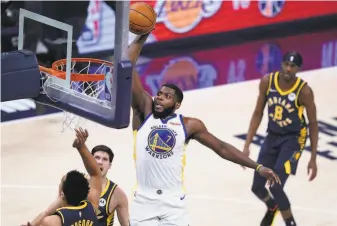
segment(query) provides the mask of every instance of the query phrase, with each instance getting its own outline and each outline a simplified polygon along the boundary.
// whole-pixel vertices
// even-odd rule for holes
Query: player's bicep
[[[101,178],[95,177],[90,177],[89,184],[90,184],[90,188],[88,196],[88,201],[90,201],[94,207],[95,208],[97,209],[99,204],[100,197],[102,189]]]

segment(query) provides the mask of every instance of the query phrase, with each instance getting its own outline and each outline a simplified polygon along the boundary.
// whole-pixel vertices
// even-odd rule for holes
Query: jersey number
[[[275,106],[274,113],[274,119],[277,120],[282,120],[283,116],[283,108],[280,106]]]

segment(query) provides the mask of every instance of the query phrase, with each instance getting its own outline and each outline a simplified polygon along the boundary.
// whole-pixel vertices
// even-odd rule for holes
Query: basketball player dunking
[[[81,156],[86,169],[90,177],[89,183],[84,174],[74,170],[69,172],[63,177],[59,186],[59,193],[56,200],[43,212],[36,217],[32,222],[27,224],[27,226],[63,226],[84,225],[99,226],[96,213],[99,205],[100,196],[102,189],[102,178],[101,171],[93,156],[89,151],[85,144],[85,142],[88,136],[88,132],[81,129],[76,129],[76,138],[73,143],[73,147],[76,147]]]
[[[92,149],[91,153],[94,157],[100,168],[102,172],[102,191],[100,199],[98,212],[97,217],[99,221],[99,226],[112,226],[114,222],[114,214],[116,209],[118,220],[121,226],[129,226],[129,218],[128,201],[127,197],[121,188],[116,184],[110,180],[106,177],[108,172],[111,167],[111,164],[114,158],[114,154],[110,148],[104,145],[97,145]]]
[[[162,86],[153,100],[149,93],[145,91],[135,70],[134,69],[132,84],[132,100],[133,118],[132,125],[134,133],[134,156],[136,168],[137,186],[134,199],[130,211],[130,220],[131,226],[152,225],[150,226],[163,225],[187,226],[189,224],[185,207],[185,195],[183,187],[183,173],[185,161],[185,147],[189,140],[194,139],[212,150],[221,157],[235,163],[244,165],[257,171],[259,175],[268,179],[272,183],[279,183],[279,178],[272,170],[261,165],[255,162],[246,156],[240,151],[231,145],[220,140],[210,133],[201,120],[193,118],[185,117],[174,112],[181,106],[183,98],[183,93],[176,85],[170,84],[166,84]],[[134,65],[141,51],[143,45],[148,35],[137,36],[129,48],[128,56]]]
[[[302,64],[302,56],[296,52],[288,52],[283,57],[281,71],[266,76],[261,79],[260,86],[260,91],[255,110],[252,117],[245,144],[244,153],[249,157],[249,147],[261,122],[265,105],[268,104],[268,115],[269,121],[267,130],[268,134],[265,139],[259,154],[258,163],[262,164],[274,170],[280,178],[281,183],[269,188],[274,198],[272,198],[265,187],[266,179],[259,174],[255,172],[252,188],[254,194],[267,205],[267,211],[260,225],[265,226],[271,225],[278,209],[280,210],[283,218],[287,226],[297,226],[290,208],[290,203],[283,189],[289,175],[295,175],[299,159],[305,146],[307,134],[307,126],[304,114],[304,108],[306,108],[307,114],[309,120],[310,138],[312,154],[308,166],[308,173],[311,173],[309,181],[313,180],[317,175],[316,155],[318,136],[318,129],[313,91],[302,79],[295,76]]]

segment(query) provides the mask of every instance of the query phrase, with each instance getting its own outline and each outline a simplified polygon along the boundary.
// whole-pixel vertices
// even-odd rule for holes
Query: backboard
[[[114,52],[114,59],[112,63],[107,62],[103,64],[98,63],[94,64],[90,61],[84,61],[87,65],[80,69],[76,68],[75,64],[80,65],[78,59],[77,61],[72,58],[72,45],[76,44],[73,39],[73,28],[72,26],[50,18],[20,8],[19,32],[18,49],[22,51],[24,40],[24,31],[25,19],[30,19],[64,31],[67,33],[66,50],[66,58],[62,61],[63,67],[58,69],[64,73],[65,77],[55,76],[44,71],[42,78],[42,87],[40,95],[34,101],[57,108],[111,128],[124,128],[129,125],[130,117],[131,88],[132,80],[132,65],[127,56],[128,41],[129,33],[129,9],[130,5],[129,1],[116,1],[116,8],[115,28],[110,29],[115,29]],[[103,90],[104,95],[95,96],[89,95],[82,89],[75,88],[72,78],[72,73],[77,73],[81,74],[85,70],[86,77],[96,74],[103,74],[105,78],[97,82]],[[85,83],[85,81],[80,81],[76,83]]]

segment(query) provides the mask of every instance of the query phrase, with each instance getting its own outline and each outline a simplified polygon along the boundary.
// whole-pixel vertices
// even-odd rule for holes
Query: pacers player
[[[97,145],[92,149],[91,153],[94,157],[100,168],[102,172],[102,191],[100,199],[98,212],[97,217],[99,221],[99,226],[112,226],[114,222],[114,214],[116,209],[118,219],[121,226],[129,226],[129,219],[128,202],[127,197],[121,188],[116,184],[107,178],[106,176],[111,166],[114,156],[114,154],[110,148],[104,145]]]
[[[73,143],[73,147],[77,148],[81,156],[86,169],[90,177],[90,187],[88,181],[84,174],[74,170],[69,172],[63,177],[59,187],[59,194],[55,202],[52,203],[49,208],[38,216],[32,223],[28,223],[28,225],[35,226],[65,226],[82,225],[99,226],[96,213],[99,205],[100,196],[102,189],[102,177],[100,168],[86,146],[85,143],[89,133],[85,130],[80,129],[76,129],[76,138]],[[61,209],[57,207],[62,206]]]
[[[132,98],[133,120],[132,125],[134,132],[135,145],[134,150],[134,156],[136,168],[137,186],[130,212],[130,220],[131,226],[155,225],[165,225],[188,226],[188,221],[185,206],[185,193],[183,187],[183,173],[185,161],[185,147],[189,140],[194,139],[212,150],[221,157],[236,163],[241,164],[256,170],[259,175],[265,177],[273,183],[279,182],[279,178],[272,170],[261,165],[250,159],[237,149],[231,145],[220,140],[210,133],[202,121],[198,119],[183,116],[175,113],[182,103],[183,97],[182,91],[175,84],[166,84],[162,86],[153,100],[149,93],[145,91],[135,70],[133,71]],[[134,66],[144,43],[149,34],[135,37],[135,39],[128,50],[129,57]]]
[[[258,163],[273,169],[281,179],[281,184],[276,184],[270,189],[273,199],[265,187],[266,179],[259,174],[255,172],[252,188],[253,193],[267,205],[267,211],[260,225],[263,226],[271,225],[277,211],[280,210],[283,218],[287,226],[297,226],[292,213],[289,200],[284,191],[284,185],[289,175],[295,175],[299,159],[301,155],[306,142],[307,132],[307,126],[305,118],[303,114],[305,107],[309,121],[311,149],[312,151],[308,167],[308,173],[310,173],[310,181],[316,177],[317,172],[316,159],[316,155],[318,136],[318,128],[313,91],[304,80],[296,76],[296,74],[302,66],[302,56],[296,52],[289,52],[284,55],[281,70],[266,76],[261,79],[260,86],[260,92],[257,101],[256,107],[251,120],[244,148],[244,152],[248,157],[249,153],[249,147],[262,119],[265,104],[268,104],[268,117],[269,121],[267,130],[268,134],[265,139],[259,154]]]

